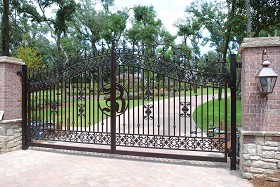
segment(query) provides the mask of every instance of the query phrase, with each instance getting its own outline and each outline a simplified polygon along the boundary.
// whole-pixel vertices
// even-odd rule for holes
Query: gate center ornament
[[[180,114],[180,117],[183,117],[190,118],[191,114],[190,113],[190,109],[189,108],[191,104],[189,103],[191,102],[180,102],[181,107],[182,105],[181,111],[184,112]]]
[[[127,98],[128,98],[128,91],[121,85],[117,83],[116,84],[116,100],[114,104],[114,106],[112,102],[113,98],[111,98],[111,86],[108,84],[106,84],[99,90],[98,95],[98,104],[99,108],[102,112],[104,114],[107,116],[110,116],[111,114],[112,107],[113,107],[115,107],[116,111],[116,116],[118,116],[124,113],[128,107],[128,100],[124,99]],[[105,105],[106,106],[102,106],[101,103],[102,102],[101,95],[104,95]]]

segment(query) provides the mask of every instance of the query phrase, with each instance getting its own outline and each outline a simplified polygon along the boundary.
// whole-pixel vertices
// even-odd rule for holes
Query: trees
[[[9,42],[10,38],[9,31],[9,0],[3,0],[3,11],[1,23],[1,35],[2,51],[3,55],[9,56]]]
[[[157,42],[159,37],[162,24],[160,20],[156,18],[156,13],[154,10],[153,6],[143,6],[140,5],[133,7],[134,18],[132,24],[132,28],[128,30],[126,34],[127,38],[133,41],[143,43],[150,47]]]

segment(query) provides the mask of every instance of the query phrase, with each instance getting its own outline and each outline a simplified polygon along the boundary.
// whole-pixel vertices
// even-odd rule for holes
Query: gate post
[[[268,175],[272,173],[280,171],[280,81],[279,76],[276,82],[273,93],[267,95],[267,97],[263,97],[258,89],[256,79],[255,77],[262,67],[263,59],[262,60],[263,51],[266,50],[268,57],[268,59],[271,63],[270,67],[279,75],[280,69],[280,37],[259,37],[257,38],[245,38],[239,50],[242,59],[241,80],[242,121],[240,131],[240,170],[244,178],[250,178]]]
[[[230,57],[230,79],[231,97],[231,143],[230,154],[231,160],[230,169],[232,170],[236,170],[236,65],[237,63],[235,54],[231,54]]]
[[[0,59],[0,153],[12,151],[20,149],[24,147],[22,140],[22,134],[23,136],[22,127],[25,125],[23,120],[24,116],[23,115],[24,111],[22,111],[23,107],[22,105],[25,101],[22,97],[23,89],[22,91],[23,71],[23,67],[25,65],[21,60],[11,57],[1,56]]]
[[[115,44],[113,40],[111,48],[111,80],[110,78],[111,84],[111,92],[110,96],[111,100],[111,115],[110,113],[111,121],[111,153],[115,153],[116,151],[116,59]]]
[[[27,67],[28,66],[24,65],[22,67],[22,148],[23,150],[27,150],[28,148],[28,144],[27,127],[27,81],[28,77],[27,72]]]

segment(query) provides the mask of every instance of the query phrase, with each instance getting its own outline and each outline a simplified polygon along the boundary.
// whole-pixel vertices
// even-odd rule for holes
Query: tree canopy
[[[134,7],[127,7],[119,10],[114,7],[114,0],[83,0],[79,1],[73,0],[0,0],[1,32],[0,31],[1,40],[1,54],[8,55],[18,56],[23,47],[28,47],[35,54],[39,56],[44,64],[66,63],[73,58],[77,58],[92,53],[98,49],[98,46],[101,42],[109,48],[113,39],[118,43],[123,40],[130,40],[139,44],[143,44],[151,48],[155,43],[164,46],[166,50],[170,47],[183,49],[187,55],[188,59],[203,55],[201,48],[206,45],[210,45],[217,55],[221,57],[224,62],[227,57],[229,52],[238,48],[244,37],[251,36],[279,36],[280,32],[280,5],[279,0],[250,0],[248,5],[245,0],[234,0],[214,1],[204,0],[194,1],[189,5],[185,9],[186,16],[181,18],[174,24],[178,29],[177,35],[172,35],[164,27],[162,21],[158,17],[154,7],[152,6],[135,5]],[[245,10],[250,10],[251,33],[246,33],[246,26],[248,22],[249,14]]]

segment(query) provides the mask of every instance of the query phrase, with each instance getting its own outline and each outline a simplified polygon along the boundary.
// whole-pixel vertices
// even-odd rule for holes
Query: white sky
[[[186,7],[190,5],[194,0],[115,0],[114,3],[116,10],[121,9],[126,7],[131,8],[135,6],[133,5],[138,5],[153,6],[158,18],[161,20],[166,30],[170,32],[173,36],[177,34],[177,29],[174,25],[179,19],[183,19],[186,15],[185,11]],[[210,50],[211,50],[208,43],[205,47],[200,46],[201,54],[203,54]],[[204,30],[202,34],[205,36],[209,35],[208,31]],[[179,38],[175,40],[177,41],[182,40]]]
[[[152,5],[157,14],[157,16],[162,22],[167,31],[168,31],[173,35],[177,34],[177,30],[174,24],[178,19],[183,18],[184,18],[184,11],[186,7],[186,6],[190,5],[190,3],[194,0],[115,0],[115,2],[114,3],[117,9],[121,9],[125,7],[131,8],[135,5],[143,5],[150,6]]]

